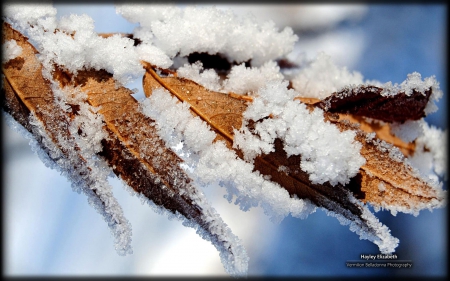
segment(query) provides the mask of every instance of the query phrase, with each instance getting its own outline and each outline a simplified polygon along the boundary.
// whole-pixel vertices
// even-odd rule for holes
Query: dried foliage
[[[83,70],[75,74],[65,71],[61,66],[55,65],[52,74],[53,83],[44,77],[41,64],[36,57],[37,51],[24,36],[3,23],[3,41],[15,39],[23,50],[21,55],[3,65],[3,109],[29,131],[42,138],[37,140],[45,151],[49,141],[61,151],[61,155],[53,155],[47,150],[51,159],[67,158],[74,171],[73,180],[77,174],[84,173],[83,191],[88,194],[93,193],[102,207],[100,212],[112,222],[112,228],[119,228],[129,223],[110,209],[118,203],[109,201],[104,192],[94,184],[96,179],[88,160],[76,145],[68,149],[67,142],[84,136],[86,128],[80,126],[76,132],[70,129],[70,122],[79,115],[80,107],[85,104],[100,116],[106,135],[101,141],[102,148],[95,155],[105,160],[111,170],[137,192],[173,214],[179,214],[199,227],[222,253],[227,252],[223,260],[233,263],[238,246],[224,239],[221,234],[230,231],[208,205],[200,206],[202,194],[180,165],[183,161],[170,149],[158,135],[154,122],[140,111],[139,104],[132,96],[132,91],[117,84],[112,75],[103,70]],[[282,140],[275,139],[275,151],[257,156],[253,161],[254,169],[282,187],[294,198],[307,199],[315,205],[341,215],[369,234],[376,236],[379,230],[368,220],[363,207],[367,202],[376,207],[416,214],[420,210],[443,206],[444,194],[419,177],[416,172],[403,158],[415,152],[415,143],[406,143],[391,133],[389,123],[420,119],[425,115],[424,110],[432,91],[427,89],[425,96],[415,91],[411,97],[402,92],[392,97],[382,96],[382,87],[366,86],[356,91],[348,90],[334,94],[322,101],[301,98],[295,99],[308,105],[310,109],[319,108],[323,110],[323,119],[337,127],[341,131],[352,130],[356,132],[355,140],[362,144],[361,153],[366,162],[347,185],[339,184],[333,186],[327,182],[320,184],[311,182],[307,173],[301,169],[301,155],[286,155]],[[146,72],[143,79],[143,86],[146,96],[150,97],[155,89],[163,88],[182,102],[189,103],[192,116],[198,116],[216,132],[215,142],[222,141],[244,161],[244,153],[233,145],[234,131],[242,127],[244,113],[253,98],[247,95],[227,94],[211,91],[192,81],[177,77],[176,72],[166,69],[158,69],[146,62],[142,62]],[[81,102],[73,96],[74,104],[60,105],[53,82],[67,93],[83,92],[86,97]],[[43,125],[44,132],[37,132],[30,115]],[[259,120],[247,125],[250,131]],[[384,141],[390,143],[398,149],[387,147]],[[124,246],[124,251],[128,251],[128,246]],[[126,239],[119,235],[117,239]]]

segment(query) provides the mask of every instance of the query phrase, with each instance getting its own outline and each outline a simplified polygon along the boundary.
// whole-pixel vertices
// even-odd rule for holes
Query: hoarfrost
[[[94,30],[94,22],[89,16],[72,14],[68,16],[63,16],[58,22],[56,18],[56,11],[53,7],[44,5],[12,5],[6,7],[4,15],[9,21],[27,36],[40,53],[38,57],[49,70],[54,63],[62,66],[70,72],[75,73],[80,70],[92,68],[97,70],[104,69],[113,74],[115,79],[124,84],[129,83],[144,74],[144,70],[139,61],[140,57],[134,46],[134,41],[128,38],[124,38],[117,34],[107,38],[100,37]],[[157,62],[154,64],[167,66],[167,62]],[[147,60],[152,58],[146,56]]]
[[[134,31],[135,36],[145,42],[154,45],[165,52],[169,57],[186,56],[194,52],[205,52],[211,54],[222,53],[230,62],[234,61],[239,63],[251,60],[252,65],[259,66],[267,61],[276,59],[292,51],[293,45],[297,40],[291,28],[285,28],[280,33],[271,20],[259,26],[252,16],[239,17],[228,10],[220,10],[214,7],[187,7],[183,9],[174,6],[164,5],[116,5],[116,12],[131,22],[141,24]]]
[[[363,84],[363,77],[361,73],[355,71],[351,73],[345,68],[347,67],[340,68],[334,64],[329,56],[322,52],[306,66],[302,67],[298,73],[292,78],[292,84],[294,89],[299,92],[299,96],[323,99],[345,86]]]
[[[3,15],[9,17],[13,21],[12,24],[16,27],[23,31],[27,30],[29,24],[31,26],[41,25],[49,18],[53,18],[57,15],[57,10],[50,4],[16,4],[7,4],[3,5]]]
[[[44,150],[54,162],[56,164],[51,167],[55,168],[71,181],[73,190],[78,193],[82,192],[87,195],[89,204],[95,208],[104,218],[108,224],[115,239],[115,245],[117,252],[121,255],[132,254],[131,243],[131,226],[128,221],[124,218],[121,208],[112,194],[111,189],[105,178],[109,175],[109,167],[100,163],[96,166],[87,166],[75,151],[67,148],[75,146],[74,139],[59,136],[58,140],[64,150],[64,152],[54,144],[52,140],[47,134],[39,120],[31,114],[30,120],[33,130],[33,135],[40,136]]]
[[[269,61],[258,67],[247,67],[243,64],[238,65],[231,68],[230,72],[227,76],[227,79],[223,81],[223,92],[233,92],[239,94],[249,94],[251,95],[257,92],[260,87],[264,86],[266,82],[271,81],[283,81],[283,76],[280,72],[279,66],[273,61]]]
[[[221,80],[218,74],[212,69],[205,70],[201,62],[198,61],[192,64],[187,63],[177,69],[177,73],[178,77],[189,79],[196,82],[209,90],[226,93],[233,92],[239,94],[246,94],[253,95],[269,81],[276,81],[280,82],[283,80],[283,76],[280,72],[279,66],[273,61],[269,61],[258,67],[245,67],[245,64],[235,65],[231,69],[224,80]]]
[[[172,64],[172,60],[161,50],[152,45],[143,43],[142,43],[137,46],[136,47],[136,51],[139,55],[139,59],[142,60],[149,62],[154,65],[163,68],[169,68]]]
[[[239,131],[235,129],[235,140],[234,145],[242,150],[246,159],[250,161],[259,154],[274,151],[274,140],[279,137],[284,143],[284,149],[288,155],[301,155],[301,170],[308,172],[310,179],[313,183],[319,183],[330,182],[333,186],[339,183],[346,184],[359,172],[359,168],[365,163],[365,159],[360,154],[361,144],[354,139],[356,135],[354,131],[350,130],[340,132],[336,126],[324,121],[323,116],[323,111],[317,108],[310,112],[303,103],[293,100],[298,95],[295,91],[287,89],[287,82],[269,82],[258,91],[258,95],[244,113],[244,119],[256,121],[254,130],[257,135],[253,134],[243,126]],[[270,114],[271,118],[267,118]]]
[[[443,93],[437,81],[434,76],[428,77],[422,81],[421,74],[414,72],[407,75],[407,79],[406,79],[400,84],[389,82],[382,84],[376,81],[374,81],[376,85],[381,87],[384,89],[381,93],[382,96],[393,96],[401,92],[402,92],[409,96],[415,91],[421,93],[425,95],[425,91],[431,89],[432,91],[431,95],[427,104],[424,111],[426,115],[434,112],[438,109],[435,103],[437,101],[442,97]]]
[[[253,172],[253,165],[238,158],[234,151],[228,149],[222,141],[213,142],[215,135],[203,120],[196,125],[195,129],[196,138],[185,137],[190,135],[187,124],[198,118],[191,115],[188,104],[179,103],[164,89],[155,89],[149,98],[141,102],[143,113],[155,120],[160,136],[170,145],[177,143],[183,143],[184,154],[190,157],[182,157],[191,170],[192,177],[198,182],[204,185],[216,183],[227,188],[229,202],[236,196],[236,203],[244,210],[261,205],[267,214],[275,221],[279,221],[290,213],[297,217],[304,217],[308,214],[315,211],[315,207],[308,201],[290,197],[287,191],[275,183],[265,180],[260,173]],[[167,127],[174,129],[167,131]],[[179,121],[169,121],[169,116],[171,120]]]
[[[215,91],[219,91],[221,87],[220,86],[220,78],[217,74],[213,69],[205,70],[203,68],[203,64],[199,61],[192,64],[187,64],[177,69],[177,73],[179,77],[189,79],[201,85],[210,90]]]
[[[11,40],[4,42],[2,46],[2,64],[3,64],[21,55],[22,51],[22,49],[17,43],[15,40],[11,39]]]
[[[166,216],[170,220],[178,220],[182,222],[183,226],[190,227],[196,230],[197,234],[204,239],[211,242],[219,252],[220,257],[226,271],[231,275],[237,277],[247,276],[249,258],[241,240],[231,232],[230,228],[223,221],[215,209],[210,206],[206,198],[202,192],[188,184],[185,188],[180,190],[180,194],[188,193],[193,201],[192,203],[202,210],[201,220],[202,224],[188,219],[177,211],[174,213],[162,207],[157,205],[143,194],[135,191],[131,188],[124,184],[129,193],[138,197],[142,204],[147,203],[155,213]]]
[[[423,133],[416,140],[416,153],[409,159],[415,167],[416,167],[425,175],[429,176],[433,174],[433,170],[438,175],[447,177],[446,170],[447,172],[447,156],[448,130],[443,131],[435,127],[436,126],[429,125],[425,122],[421,122]]]
[[[85,101],[87,95],[76,89],[67,88],[61,89],[53,82],[52,87],[55,98],[55,102],[61,105],[70,103],[79,106],[79,110],[73,119],[69,121],[68,129],[70,134],[70,138],[59,137],[59,142],[64,150],[66,155],[59,158],[57,163],[62,167],[64,173],[78,189],[88,195],[90,203],[103,215],[110,228],[115,239],[115,246],[117,251],[120,255],[131,254],[131,226],[127,219],[124,217],[123,212],[112,192],[112,188],[107,180],[112,171],[105,161],[96,154],[102,150],[101,140],[108,137],[103,128],[103,120],[102,115],[96,113],[98,109],[91,106]],[[78,146],[79,150],[73,149]]]
[[[392,133],[401,139],[406,142],[411,142],[415,140],[416,138],[422,134],[422,124],[424,121],[423,119],[415,121],[416,120],[408,120],[403,123],[403,124],[396,122],[390,124],[391,133]]]
[[[323,99],[339,89],[363,84],[362,74],[337,67],[324,52],[300,69],[292,80],[294,90],[288,90],[279,68],[273,60],[284,56],[292,50],[297,37],[289,27],[280,32],[271,21],[258,25],[252,16],[239,18],[231,12],[211,8],[158,6],[118,5],[116,12],[132,22],[140,22],[133,35],[143,41],[135,48],[133,40],[116,35],[104,39],[95,33],[93,20],[85,15],[72,15],[56,20],[56,10],[50,5],[4,5],[5,18],[17,29],[28,36],[40,53],[38,57],[48,71],[57,63],[73,73],[83,69],[104,69],[113,74],[116,80],[123,84],[131,82],[144,73],[140,60],[144,60],[159,67],[168,68],[180,57],[196,52],[225,55],[230,62],[240,63],[251,60],[252,67],[247,68],[244,64],[234,66],[223,82],[214,70],[205,70],[201,63],[187,64],[177,69],[178,76],[195,81],[210,90],[252,95],[254,100],[244,113],[244,125],[239,131],[235,130],[235,146],[244,151],[244,162],[221,141],[213,142],[215,134],[207,124],[189,112],[189,104],[179,102],[163,89],[154,90],[151,97],[141,102],[142,112],[155,120],[161,138],[171,147],[180,145],[187,172],[199,183],[205,185],[217,183],[227,188],[229,202],[234,199],[243,211],[259,205],[276,223],[289,214],[302,218],[315,211],[316,207],[308,201],[290,197],[285,189],[253,170],[252,160],[258,155],[274,151],[274,139],[282,138],[287,155],[301,155],[301,169],[309,173],[312,183],[347,184],[366,161],[359,153],[362,144],[355,141],[355,132],[350,130],[341,132],[333,125],[323,120],[323,112],[319,109],[309,110],[294,98],[299,96]],[[83,102],[85,95],[74,89],[61,89],[52,83],[56,104],[63,110],[69,110],[68,102],[79,105],[78,113],[73,120],[67,120],[70,138],[57,134],[58,148],[34,115],[29,116],[33,134],[41,143],[35,141],[25,129],[21,129],[46,165],[57,169],[72,181],[73,190],[88,194],[88,200],[105,218],[116,240],[116,249],[121,254],[131,253],[131,228],[115,198],[107,181],[111,170],[102,158],[95,156],[101,149],[101,140],[108,137],[102,126],[102,118],[96,109]],[[431,185],[439,189],[438,180],[432,171],[442,176],[446,169],[446,150],[447,134],[421,121],[408,121],[404,124],[392,124],[392,132],[407,142],[416,140],[417,153],[407,161],[396,147],[377,141],[378,149],[388,152],[391,158],[398,162],[406,161],[416,164],[422,174],[427,174]],[[189,193],[198,207],[203,210],[202,221],[209,223],[208,229],[212,236],[200,224],[186,219],[178,213],[174,215],[140,195],[143,202],[148,202],[157,212],[170,214],[169,218],[182,219],[184,225],[195,228],[201,236],[215,245],[228,272],[239,277],[247,272],[248,257],[239,240],[206,201],[203,194],[189,185],[179,193]],[[358,221],[350,221],[340,214],[326,211],[344,224],[350,224],[350,230],[377,244],[383,253],[392,253],[398,244],[398,239],[391,236],[390,231],[359,201],[351,196],[350,201],[363,209],[362,217],[375,232],[369,230]],[[413,90],[423,93],[432,88],[431,98],[425,109],[426,115],[438,109],[434,103],[443,95],[434,77],[426,78],[423,82],[419,73],[413,72],[400,84],[374,82],[384,88],[382,95],[391,96],[399,92],[411,95]],[[20,55],[21,49],[13,40],[3,44],[3,63]],[[251,130],[245,126],[250,120],[255,121],[255,127]],[[406,209],[389,208],[393,214]],[[162,165],[158,159],[152,159],[154,166]],[[12,127],[21,128],[7,117]],[[280,166],[279,171],[287,172],[287,167]],[[385,185],[379,184],[379,191],[385,190]],[[51,81],[51,76],[48,72],[43,75]],[[372,133],[367,139],[376,142]]]

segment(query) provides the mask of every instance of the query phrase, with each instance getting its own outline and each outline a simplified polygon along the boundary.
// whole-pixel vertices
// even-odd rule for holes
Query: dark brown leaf
[[[372,86],[360,86],[352,88],[346,88],[329,96],[317,105],[318,106],[328,112],[335,113],[347,113],[356,116],[363,116],[387,122],[397,122],[402,123],[408,120],[418,120],[425,116],[424,110],[433,91],[429,89],[424,93],[414,90],[409,96],[402,92],[392,96],[385,96],[381,95],[383,88]]]

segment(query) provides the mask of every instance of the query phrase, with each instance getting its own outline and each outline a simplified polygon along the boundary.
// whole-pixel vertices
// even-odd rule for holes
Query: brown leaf
[[[408,96],[403,92],[390,96],[385,96],[381,95],[383,88],[368,85],[370,86],[360,86],[352,88],[345,88],[338,92],[334,93],[318,104],[318,106],[328,112],[337,113],[348,113],[357,116],[364,116],[387,122],[398,122],[402,123],[408,120],[418,120],[425,116],[424,110],[432,93],[431,89],[426,90],[424,94],[414,89],[412,94]]]
[[[116,175],[120,177],[137,192],[178,217],[183,216],[206,239],[211,241],[221,254],[222,261],[233,274],[241,274],[247,271],[247,258],[245,252],[227,226],[207,203],[202,193],[192,184],[191,180],[180,166],[182,160],[166,146],[158,136],[153,121],[141,113],[137,101],[131,96],[132,91],[124,87],[117,87],[117,83],[108,72],[95,70],[79,71],[76,76],[55,65],[53,77],[65,92],[69,93],[73,90],[80,90],[87,95],[86,102],[94,108],[99,108],[98,112],[104,120],[104,128],[109,136],[101,140],[103,149],[97,154],[105,159]],[[3,69],[6,79],[6,109],[27,128],[32,127],[26,115],[30,112],[36,114],[43,123],[45,132],[52,136],[52,141],[68,154],[80,151],[80,147],[71,148],[59,143],[57,136],[63,134],[63,138],[72,138],[68,129],[70,119],[79,114],[79,105],[72,105],[69,113],[56,106],[55,97],[49,82],[42,77],[42,67],[34,56],[37,52],[22,35],[5,23],[4,28],[5,33],[14,35],[5,37],[20,40],[20,45],[27,50],[21,57],[12,61]],[[78,134],[83,135],[82,128],[78,128]],[[80,156],[80,161],[84,159]]]
[[[147,71],[144,75],[143,82],[144,92],[148,98],[154,89],[163,87],[168,90],[181,101],[185,101],[189,103],[193,112],[204,120],[216,131],[217,135],[215,140],[224,140],[229,148],[232,149],[233,139],[233,129],[239,129],[242,124],[242,114],[246,108],[246,99],[232,98],[228,95],[207,90],[202,86],[190,80],[176,77],[160,77],[152,68],[152,66],[144,62],[144,65]]]
[[[74,169],[66,173],[67,177],[87,195],[89,200],[93,200],[93,204],[99,208],[98,210],[107,221],[111,221],[110,229],[118,229],[126,226],[129,221],[117,215],[114,219],[109,209],[108,198],[98,190],[89,188],[97,179],[90,173],[90,169],[86,167],[86,161],[79,152],[79,147],[76,146],[69,150],[66,143],[73,143],[73,138],[68,129],[71,117],[57,104],[49,81],[42,76],[42,66],[36,57],[37,51],[32,45],[28,43],[27,38],[14,29],[7,23],[3,23],[2,27],[3,35],[3,42],[14,39],[22,49],[22,55],[1,66],[4,75],[3,106],[4,110],[12,115],[14,119],[35,136],[37,141],[45,153],[56,163],[63,165],[61,157],[67,160]],[[45,131],[46,137],[39,133],[39,125],[33,124],[30,114],[34,115]],[[79,179],[80,174],[84,175],[83,179]],[[125,244],[125,253],[129,250]]]
[[[405,162],[396,162],[389,156],[390,151],[382,149],[370,141],[366,140],[368,134],[342,120],[334,120],[331,114],[327,114],[323,117],[334,123],[342,130],[357,130],[357,140],[363,144],[361,153],[368,162],[360,169],[360,173],[345,186],[340,185],[332,186],[328,183],[320,184],[313,184],[309,179],[309,175],[300,169],[301,156],[297,155],[287,157],[281,140],[275,139],[275,151],[255,158],[254,163],[254,169],[265,175],[270,176],[271,180],[279,184],[288,191],[290,195],[308,199],[318,206],[343,215],[371,233],[376,231],[370,228],[368,223],[362,216],[363,211],[359,205],[352,202],[349,198],[350,193],[363,202],[390,209],[400,208],[405,212],[415,212],[419,209],[436,206],[442,203],[443,197],[435,189],[418,177],[414,171]],[[242,115],[246,108],[246,103],[252,99],[245,96],[232,95],[209,91],[194,82],[174,76],[170,77],[159,77],[150,64],[143,62],[147,72],[144,76],[144,90],[148,98],[153,90],[160,87],[166,88],[172,95],[177,96],[180,101],[189,103],[193,114],[199,116],[213,128],[217,135],[216,140],[221,139],[225,140],[230,149],[233,144],[233,128],[238,129],[242,123]],[[309,103],[311,108],[323,104],[319,100],[298,98],[303,102]],[[242,158],[243,153],[235,149],[238,155]],[[384,190],[380,189],[380,184],[384,185]],[[390,171],[386,171],[387,167],[392,167]]]
[[[363,144],[360,153],[366,158],[366,163],[360,169],[361,184],[360,191],[364,195],[359,198],[364,202],[368,202],[375,206],[391,210],[395,213],[399,211],[416,214],[423,209],[431,209],[442,206],[444,199],[444,194],[433,184],[424,180],[405,160],[403,155],[399,150],[396,154],[394,149],[376,137],[371,138],[368,134],[358,129],[356,139]],[[338,126],[342,130],[354,129],[354,126],[342,119],[333,120],[332,114],[327,114],[327,118]]]

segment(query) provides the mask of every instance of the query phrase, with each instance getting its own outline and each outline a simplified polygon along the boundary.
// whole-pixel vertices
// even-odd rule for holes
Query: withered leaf
[[[342,122],[346,120],[358,126],[359,129],[367,133],[375,133],[377,138],[391,144],[400,149],[404,155],[408,157],[413,155],[415,151],[415,142],[406,142],[398,137],[392,134],[391,127],[391,123],[376,120],[376,119],[367,118],[364,116],[355,115],[351,113],[337,113],[335,114],[330,114],[326,115],[333,119],[337,119]],[[306,104],[311,108],[318,107],[326,110],[326,107],[324,105],[324,101],[315,98],[297,97],[296,99]],[[387,113],[380,112],[379,114],[382,115]],[[409,104],[410,107],[415,105]]]
[[[110,206],[116,204],[107,193],[94,188],[96,178],[91,172],[90,168],[86,166],[86,160],[80,153],[77,144],[69,150],[68,145],[74,144],[74,140],[69,130],[70,116],[55,102],[55,98],[49,81],[42,76],[42,66],[36,57],[37,51],[32,45],[28,43],[27,38],[12,28],[9,24],[3,23],[2,27],[3,35],[3,42],[13,39],[22,47],[22,55],[10,61],[2,66],[3,80],[3,109],[12,115],[14,119],[36,137],[36,140],[49,158],[59,165],[69,165],[74,168],[66,171],[62,170],[73,183],[75,190],[79,188],[88,196],[90,203],[94,205],[102,216],[108,221],[117,241],[121,239],[120,234],[127,230],[128,222],[124,217],[113,213]],[[123,249],[117,249],[123,254],[130,250],[131,239],[122,243]],[[45,130],[45,136],[39,132],[40,126],[32,123],[31,113]]]
[[[363,144],[361,149],[361,153],[366,159],[366,163],[360,168],[361,186],[361,193],[365,195],[360,198],[363,202],[368,202],[375,206],[395,211],[397,210],[407,213],[417,214],[421,209],[430,209],[442,206],[444,199],[444,194],[431,183],[426,181],[408,164],[404,160],[403,154],[399,151],[395,155],[395,150],[391,149],[375,137],[372,138],[366,133],[358,129],[356,139]],[[326,114],[327,119],[336,124],[341,130],[353,129],[353,126],[345,120],[335,120],[328,114]]]
[[[408,120],[418,120],[426,115],[424,111],[432,92],[431,88],[422,93],[414,89],[411,95],[407,95],[403,92],[390,96],[384,96],[381,94],[384,88],[368,85],[349,88],[345,88],[338,92],[334,93],[316,105],[328,112],[337,113],[350,113],[355,116],[364,116],[388,122],[398,122],[402,123]]]
[[[182,216],[188,220],[188,224],[196,229],[205,239],[210,240],[219,251],[223,263],[232,275],[241,275],[247,271],[248,258],[239,241],[217,214],[209,205],[201,192],[193,185],[191,180],[180,166],[182,160],[166,146],[156,133],[156,129],[152,120],[141,113],[137,101],[131,96],[132,91],[124,87],[118,87],[111,74],[104,71],[89,70],[81,71],[74,75],[65,71],[56,65],[52,74],[54,79],[64,91],[79,90],[87,95],[85,102],[94,108],[99,108],[98,112],[103,118],[103,127],[108,136],[101,140],[102,150],[97,154],[104,159],[114,172],[139,194],[143,195],[157,205],[174,214],[178,217]],[[83,148],[77,147],[68,147],[58,142],[62,134],[65,139],[73,137],[67,128],[71,119],[79,114],[80,106],[68,104],[72,110],[66,111],[57,106],[50,82],[42,77],[42,66],[35,56],[37,52],[20,33],[14,30],[9,25],[4,24],[4,40],[15,39],[27,51],[18,58],[5,65],[3,69],[6,78],[5,95],[5,109],[26,128],[32,128],[27,115],[31,112],[43,123],[45,132],[51,136],[51,142],[58,146],[64,152],[71,154],[76,153]],[[90,191],[93,186],[85,185],[86,192]],[[83,130],[79,127],[78,134],[83,135]],[[79,161],[86,161],[80,154]],[[88,167],[83,172],[90,173]]]
[[[275,139],[275,152],[259,156],[254,159],[254,169],[267,176],[287,190],[291,196],[308,199],[318,206],[342,215],[355,223],[362,229],[376,236],[377,232],[366,219],[363,209],[350,198],[354,196],[364,203],[368,202],[378,207],[412,213],[425,208],[432,208],[441,205],[444,197],[433,187],[418,176],[409,165],[401,161],[394,161],[390,155],[393,151],[388,150],[377,144],[381,139],[369,140],[368,134],[347,121],[336,118],[336,114],[324,113],[325,119],[336,124],[340,130],[357,130],[357,141],[361,142],[363,146],[361,153],[367,162],[362,166],[358,175],[352,179],[349,184],[332,186],[328,183],[320,184],[313,184],[309,179],[309,175],[300,168],[301,159],[300,155],[287,156],[283,148],[283,142],[279,139]],[[239,129],[242,124],[243,114],[247,106],[248,98],[244,96],[239,98],[234,95],[226,94],[210,91],[191,81],[171,75],[170,77],[160,77],[149,63],[143,62],[147,72],[144,76],[143,86],[147,97],[151,95],[154,89],[163,87],[180,100],[190,104],[192,113],[200,117],[214,129],[217,135],[216,140],[222,139],[226,141],[229,148],[233,148],[233,129]],[[318,106],[323,106],[323,102],[305,99],[300,101],[309,103],[311,107]],[[243,153],[236,149],[236,153],[242,158]],[[363,103],[362,95],[357,98]],[[414,108],[410,112],[417,112]]]

